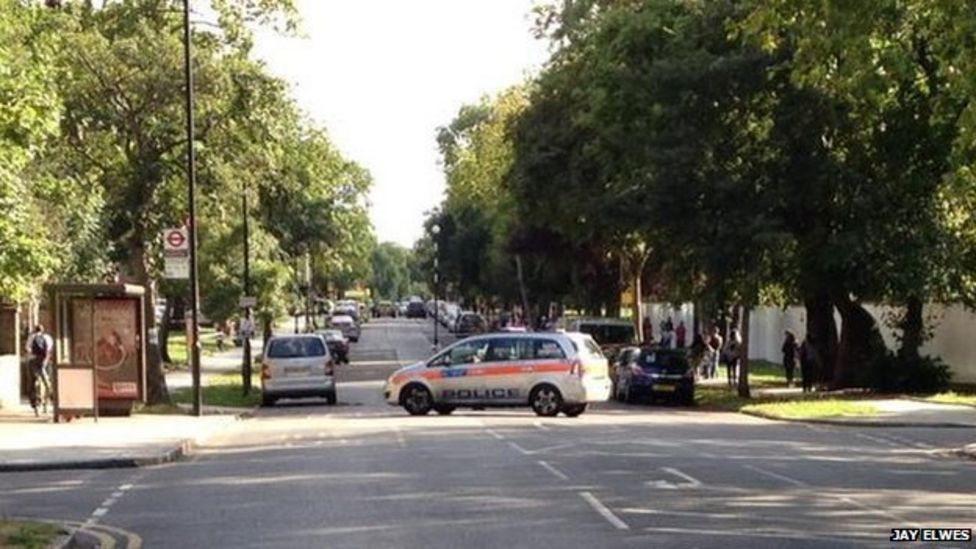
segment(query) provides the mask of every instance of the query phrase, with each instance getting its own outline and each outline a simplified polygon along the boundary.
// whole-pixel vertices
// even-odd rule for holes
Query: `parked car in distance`
[[[398,316],[405,317],[406,315],[408,306],[410,302],[408,300],[398,301],[397,304]]]
[[[453,330],[456,334],[464,336],[474,334],[479,334],[485,332],[487,327],[485,319],[479,314],[472,311],[466,311],[461,313],[458,317]]]
[[[353,319],[354,322],[358,324],[361,322],[360,312],[358,307],[353,306],[344,305],[338,306],[332,312],[331,316],[347,316]]]
[[[642,397],[659,398],[663,397],[685,405],[693,405],[695,392],[695,374],[685,351],[651,347],[639,349],[639,353],[627,353],[627,357],[618,363],[617,368],[616,398],[624,402],[634,402]]]
[[[620,372],[624,367],[629,368],[629,366],[640,354],[641,348],[636,346],[621,348],[612,360],[610,364],[610,375],[612,386],[611,393],[615,399],[617,395],[618,380],[620,376]]]
[[[390,301],[385,300],[377,303],[374,309],[374,317],[396,317],[398,311],[396,306]]]
[[[612,318],[580,318],[567,321],[564,329],[569,332],[580,332],[589,334],[598,343],[605,354],[612,359],[622,348],[638,344],[634,324],[627,320]]]
[[[422,319],[427,317],[427,310],[424,303],[419,301],[412,301],[408,304],[405,317],[410,318],[420,318]]]
[[[279,398],[325,397],[330,404],[335,404],[337,399],[334,375],[334,362],[324,337],[318,334],[301,334],[299,335],[273,336],[268,342],[261,364],[262,405],[267,406],[273,405]]]
[[[331,328],[340,331],[342,335],[352,342],[358,342],[361,334],[361,330],[359,325],[354,318],[346,314],[336,314],[331,317],[330,322]]]
[[[349,341],[341,330],[333,329],[321,331],[321,333],[325,339],[331,353],[336,364],[349,364]]]

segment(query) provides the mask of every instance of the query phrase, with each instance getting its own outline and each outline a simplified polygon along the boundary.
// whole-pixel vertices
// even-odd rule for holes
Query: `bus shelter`
[[[129,415],[135,402],[144,402],[146,393],[146,338],[145,291],[143,287],[123,284],[59,284],[46,287],[50,300],[53,323],[51,331],[55,341],[53,361],[53,381],[55,421],[67,416],[92,415]]]

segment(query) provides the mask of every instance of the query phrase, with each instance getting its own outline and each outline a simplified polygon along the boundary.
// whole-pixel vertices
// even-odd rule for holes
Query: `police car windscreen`
[[[271,343],[267,354],[268,358],[299,358],[324,356],[326,353],[322,340],[318,338],[288,338],[273,340]]]

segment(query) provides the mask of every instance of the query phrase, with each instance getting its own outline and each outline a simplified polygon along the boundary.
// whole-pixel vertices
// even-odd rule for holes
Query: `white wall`
[[[7,408],[16,407],[20,405],[20,363],[18,355],[0,355],[0,409]]]
[[[976,384],[976,314],[958,305],[948,306],[930,305],[925,307],[924,314],[927,322],[934,326],[934,336],[923,346],[922,353],[939,357],[950,366],[953,373],[953,382]],[[780,349],[785,331],[792,330],[801,342],[805,336],[806,308],[795,306],[784,309],[773,307],[762,307],[752,310],[750,326],[750,354],[754,358],[778,362],[782,361]],[[684,320],[691,334],[693,308],[692,304],[684,304],[678,309],[666,304],[645,303],[645,313],[654,325],[654,338],[660,338],[659,322],[671,315],[676,326],[679,320]],[[890,307],[867,305],[866,308],[877,320],[886,344],[893,350],[897,347],[895,332],[886,325],[884,316],[895,311]],[[839,329],[841,324],[839,315],[834,313]],[[689,346],[693,338],[690,334],[688,340]]]

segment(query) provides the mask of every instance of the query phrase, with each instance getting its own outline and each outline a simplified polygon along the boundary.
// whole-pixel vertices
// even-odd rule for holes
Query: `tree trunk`
[[[912,296],[907,299],[905,313],[899,324],[902,332],[899,354],[902,358],[911,359],[917,359],[920,355],[920,349],[925,339],[924,331],[923,304],[922,300],[917,296]]]
[[[750,398],[749,375],[749,365],[750,349],[749,345],[750,331],[751,308],[747,306],[743,306],[741,311],[741,329],[742,343],[740,351],[739,380],[738,378],[738,395],[743,398]]]
[[[161,323],[158,327],[160,354],[162,362],[169,364],[173,363],[168,351],[168,341],[170,333],[169,326],[172,318],[173,308],[171,299],[167,298],[162,317]]]
[[[132,249],[132,255],[130,261],[130,268],[136,283],[145,288],[145,311],[147,332],[156,328],[155,309],[156,290],[154,283],[149,275],[145,249],[141,235],[137,233],[130,242]],[[147,401],[148,405],[165,404],[170,403],[170,398],[162,366],[162,359],[160,351],[160,341],[148,340],[146,347],[147,362],[146,367]]]
[[[886,347],[875,320],[861,304],[843,295],[835,295],[833,301],[842,317],[842,330],[831,388],[837,389],[866,384],[866,376],[858,376],[858,369],[869,369],[880,358],[884,355]]]
[[[838,336],[836,323],[834,315],[834,307],[826,291],[809,294],[804,300],[806,312],[806,331],[808,335],[813,337],[814,345],[820,358],[823,381],[828,383],[832,381],[837,362],[838,342]]]

